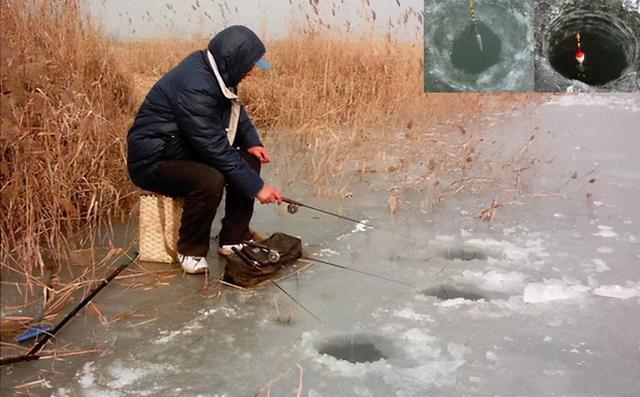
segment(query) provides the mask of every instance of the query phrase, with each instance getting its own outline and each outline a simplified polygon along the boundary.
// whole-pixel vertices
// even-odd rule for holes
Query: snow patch
[[[555,97],[543,105],[548,106],[553,106],[557,105],[562,106],[581,106],[579,107],[590,106],[605,107],[612,110],[619,110],[621,107],[636,112],[640,111],[640,104],[633,96],[625,95],[610,95],[588,94],[584,93],[580,95],[563,95]],[[570,86],[567,90],[569,91]]]
[[[598,247],[597,250],[598,253],[609,254],[613,253],[614,251],[611,247],[605,246],[601,246],[603,247]]]
[[[612,227],[608,226],[600,225],[598,225],[599,232],[591,235],[596,236],[607,238],[612,238],[618,236],[617,233],[614,232]]]
[[[127,386],[131,385],[148,374],[150,371],[145,369],[137,368],[127,368],[123,366],[121,362],[116,362],[108,367],[107,370],[108,374],[114,379],[108,383],[107,386],[113,389],[118,389]]]
[[[81,387],[85,389],[89,389],[94,385],[95,377],[94,370],[95,372],[95,362],[88,362],[83,365],[82,372],[79,372],[75,375],[80,378],[78,378],[78,382]]]
[[[598,272],[605,272],[610,270],[611,269],[607,266],[606,262],[600,259],[592,259],[592,260],[595,264],[595,271]]]
[[[323,248],[325,249],[321,249],[319,252],[314,254],[314,256],[323,257],[329,257],[341,254],[339,252],[328,248]]]
[[[371,229],[373,228],[366,223],[370,221],[368,220],[363,220],[358,223],[355,224],[354,229],[350,232],[340,236],[336,238],[336,240],[340,240],[347,237],[359,232],[364,232]]]

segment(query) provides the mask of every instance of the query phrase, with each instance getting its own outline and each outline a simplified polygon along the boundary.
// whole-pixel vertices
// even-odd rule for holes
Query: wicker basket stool
[[[178,232],[180,225],[183,206],[183,200],[145,191],[140,193],[140,213],[139,232],[139,248],[140,260],[152,262],[173,263],[178,262],[177,257],[177,248]]]

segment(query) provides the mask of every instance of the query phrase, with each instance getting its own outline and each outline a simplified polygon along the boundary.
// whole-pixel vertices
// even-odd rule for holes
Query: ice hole
[[[459,247],[460,248],[448,248],[444,253],[444,258],[451,260],[461,260],[465,261],[480,260],[487,260],[487,255],[483,252],[476,249]]]
[[[551,23],[545,36],[546,40],[547,55],[550,65],[560,74],[569,79],[579,80],[587,84],[595,86],[605,84],[620,77],[636,59],[637,43],[637,38],[631,28],[622,20],[604,10],[592,10],[586,8],[570,9],[562,14]],[[577,45],[576,33],[581,35],[581,48],[585,55],[584,61],[581,66],[576,59]]]
[[[366,335],[356,335],[352,336],[337,337],[329,340],[318,348],[319,354],[326,354],[334,357],[338,359],[347,361],[353,363],[360,363],[373,362],[387,358],[372,339],[372,338]]]
[[[439,285],[422,291],[423,295],[435,297],[440,300],[446,300],[462,298],[466,300],[477,301],[484,299],[487,300],[491,297],[486,296],[476,289],[472,287],[457,287],[449,285]]]
[[[481,52],[476,36],[476,32],[473,24],[469,23],[454,40],[451,55],[451,60],[454,66],[473,74],[478,74],[499,62],[500,56],[501,42],[499,37],[484,23],[478,22],[477,27],[481,38],[482,48]]]

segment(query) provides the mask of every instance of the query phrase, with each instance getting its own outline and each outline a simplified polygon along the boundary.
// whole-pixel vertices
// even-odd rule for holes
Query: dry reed
[[[79,1],[38,1],[13,0],[1,2],[2,50],[2,138],[2,175],[0,179],[2,219],[2,263],[17,263],[29,274],[37,268],[43,269],[42,248],[51,251],[55,260],[68,244],[65,237],[81,229],[96,227],[103,221],[126,210],[131,188],[125,173],[125,152],[124,131],[133,113],[131,90],[127,78],[116,65],[112,56],[109,43],[91,21],[82,17]]]

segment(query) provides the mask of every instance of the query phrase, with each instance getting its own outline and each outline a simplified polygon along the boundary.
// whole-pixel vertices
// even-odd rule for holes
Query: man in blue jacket
[[[213,37],[206,50],[194,52],[161,78],[148,93],[128,134],[128,171],[133,182],[142,189],[185,199],[177,250],[182,269],[190,273],[201,273],[209,268],[205,258],[208,251],[211,225],[226,184],[226,207],[219,238],[219,253],[224,256],[232,253],[231,248],[250,238],[249,227],[255,198],[263,204],[282,203],[282,195],[278,189],[262,180],[259,174],[262,163],[269,163],[271,159],[268,149],[263,146],[255,128],[236,95],[236,86],[255,66],[268,71],[271,67],[263,57],[267,50],[255,33],[245,26],[233,26],[223,30]]]

